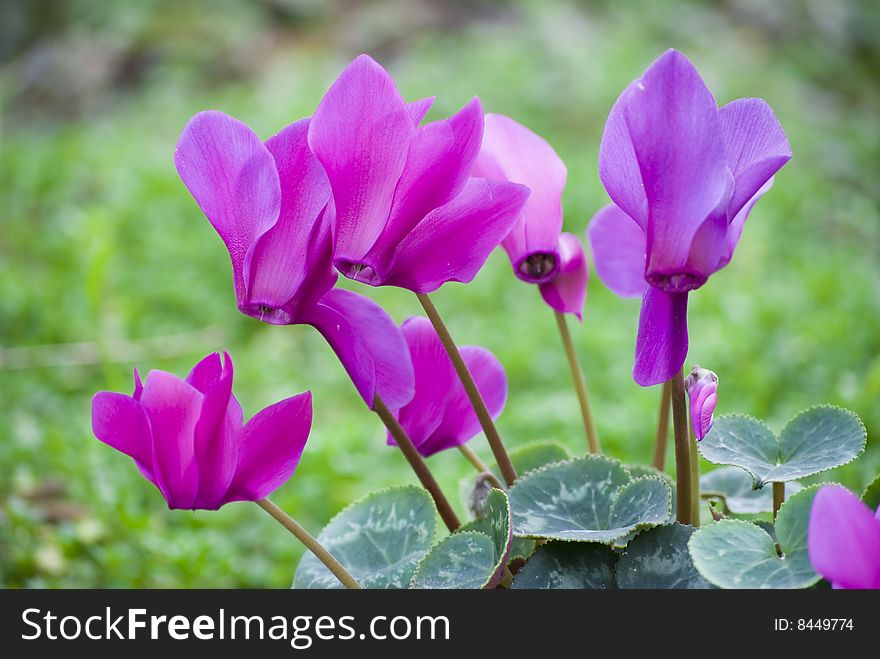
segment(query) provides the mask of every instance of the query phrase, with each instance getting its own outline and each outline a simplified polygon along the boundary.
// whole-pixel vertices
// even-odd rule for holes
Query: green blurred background
[[[364,408],[330,349],[311,327],[268,327],[235,312],[227,253],[176,175],[171,156],[179,131],[194,112],[213,107],[239,117],[265,137],[313,110],[327,86],[354,55],[367,51],[389,68],[407,99],[438,95],[429,119],[447,116],[477,93],[489,111],[506,113],[548,138],[569,166],[565,228],[579,234],[607,198],[597,177],[597,149],[605,116],[620,90],[666,48],[676,46],[693,59],[721,104],[749,94],[769,100],[790,137],[795,157],[753,213],[733,263],[691,298],[691,357],[718,372],[721,381],[719,413],[745,412],[765,419],[776,429],[804,406],[829,401],[857,411],[869,428],[869,451],[859,461],[831,475],[858,489],[880,468],[880,331],[880,219],[878,185],[880,138],[880,13],[876,2],[730,0],[710,3],[661,0],[643,3],[516,0],[489,2],[262,0],[257,2],[146,0],[136,2],[0,1],[0,91],[3,111],[0,188],[0,583],[8,587],[152,587],[289,586],[301,548],[253,504],[232,504],[218,513],[167,511],[159,493],[140,477],[129,460],[90,436],[89,399],[97,389],[130,391],[132,366],[184,373],[202,354],[227,347],[236,362],[236,391],[247,414],[308,387],[315,395],[315,427],[298,471],[274,498],[313,532],[352,499],[387,484],[415,482],[400,454],[384,446],[383,428]],[[498,427],[509,446],[552,437],[581,452],[585,441],[553,317],[535,290],[512,277],[505,255],[496,252],[471,286],[448,285],[434,297],[458,341],[490,347],[507,368],[511,395]],[[617,299],[593,277],[583,325],[572,329],[590,386],[598,428],[606,452],[633,463],[650,461],[658,392],[634,385],[630,373],[639,302]],[[452,498],[470,467],[456,451],[429,460]],[[420,310],[406,291],[369,289],[344,282],[381,302],[398,321]],[[470,444],[486,458],[491,457],[481,435]]]

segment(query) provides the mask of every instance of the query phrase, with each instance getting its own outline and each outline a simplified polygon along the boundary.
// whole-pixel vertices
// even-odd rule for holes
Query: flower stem
[[[254,502],[283,526],[320,560],[347,589],[361,589],[362,587],[357,581],[325,548],[298,523],[270,500],[266,498]]]
[[[422,457],[403,428],[378,395],[374,398],[374,410],[389,431],[422,484],[432,497],[440,515],[450,531],[456,530],[460,525],[460,521]]]
[[[700,526],[700,500],[699,477],[699,455],[697,449],[697,443],[692,426],[689,431],[690,469],[690,477],[692,508],[692,524],[695,528]]]
[[[601,452],[599,441],[589,404],[584,376],[576,354],[564,313],[556,311],[555,316],[561,338],[569,364],[574,385],[580,407],[582,419],[590,453],[596,454]]]
[[[671,385],[668,380],[662,386],[658,416],[653,466],[660,471],[665,471],[665,466],[668,440],[669,422],[669,414],[671,402]]]
[[[488,472],[490,471],[488,467],[474,451],[469,447],[463,444],[458,446],[459,450],[470,463],[475,467],[478,472]]]
[[[490,414],[474,381],[455,343],[432,301],[427,294],[417,294],[416,295],[438,334],[465,390],[486,436],[502,475],[508,486],[512,485],[516,479],[516,472],[498,433]]]
[[[785,482],[772,482],[773,506],[773,518],[775,522],[778,513],[785,499]]]
[[[681,370],[671,378],[671,400],[675,448],[676,470],[677,520],[683,524],[691,524],[693,507],[691,481],[689,436],[683,370]]]

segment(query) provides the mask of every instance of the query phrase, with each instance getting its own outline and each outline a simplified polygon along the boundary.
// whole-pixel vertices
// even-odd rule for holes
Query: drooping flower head
[[[412,400],[398,412],[397,418],[419,452],[426,457],[438,452],[464,444],[480,431],[480,425],[472,406],[437,333],[428,319],[423,317],[411,317],[400,326],[407,343],[415,371],[415,394]],[[496,357],[486,349],[475,346],[461,346],[461,354],[493,419],[499,416],[506,402],[507,384],[504,369]],[[389,432],[388,445],[396,445]]]
[[[562,233],[562,195],[567,175],[566,167],[554,150],[545,140],[517,122],[503,115],[486,114],[482,146],[474,170],[474,175],[526,185],[531,191],[513,227],[501,243],[507,253],[516,276],[527,283],[537,284],[546,303],[557,311],[571,313],[581,318],[586,293],[588,270],[581,243],[572,233]]]
[[[817,492],[813,501],[808,529],[807,541],[810,560],[815,570],[836,588],[857,589],[880,589],[880,506],[875,513],[854,494],[839,485],[826,485]]]
[[[229,355],[213,353],[199,361],[184,380],[164,371],[151,370],[143,385],[136,370],[133,396],[107,391],[98,392],[92,400],[92,428],[97,439],[132,458],[142,474],[159,489],[171,509],[218,509],[224,504],[236,501],[254,501],[264,498],[287,481],[295,471],[310,431],[312,412],[310,391],[285,399],[261,411],[244,424],[242,409],[232,392],[233,366]]]
[[[702,440],[708,433],[714,423],[713,414],[718,401],[717,393],[718,379],[717,375],[713,372],[695,365],[685,380],[685,387],[689,397],[691,420],[695,436],[698,441]]]
[[[332,223],[334,264],[344,276],[375,286],[394,285],[422,293],[432,292],[448,281],[468,282],[475,276],[497,244],[508,233],[529,193],[525,187],[501,181],[470,177],[480,146],[483,130],[483,111],[476,97],[459,112],[445,120],[420,125],[433,99],[406,104],[388,73],[371,58],[363,54],[354,60],[331,86],[315,112],[308,130],[309,146],[326,171],[336,212]]]
[[[599,175],[613,203],[598,211],[588,230],[597,272],[605,284],[622,297],[643,296],[633,375],[637,383],[646,386],[666,381],[680,369],[687,354],[687,295],[730,261],[752,206],[772,186],[772,177],[791,157],[790,144],[769,105],[760,98],[740,98],[720,108],[691,62],[675,50],[667,51],[619,96],[607,119],[599,156]]]
[[[175,150],[175,163],[181,178],[229,250],[238,309],[244,314],[272,324],[309,324],[318,329],[331,345],[366,403],[371,406],[377,392],[392,410],[406,403],[412,396],[412,368],[406,357],[406,346],[394,321],[375,303],[355,293],[333,288],[337,278],[332,262],[332,210],[330,186],[322,167],[307,148],[308,118],[293,123],[263,143],[247,125],[221,112],[209,111],[196,114],[184,128]]]

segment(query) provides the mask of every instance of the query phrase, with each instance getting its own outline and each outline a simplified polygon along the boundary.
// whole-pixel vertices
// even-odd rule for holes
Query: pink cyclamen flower
[[[308,144],[327,172],[335,208],[333,227],[333,261],[342,275],[374,286],[394,285],[420,293],[432,292],[448,281],[468,282],[475,276],[493,250],[510,229],[529,192],[527,187],[469,176],[478,153],[483,131],[483,111],[476,97],[459,112],[446,120],[419,125],[433,98],[406,104],[388,73],[371,58],[363,54],[354,60],[331,86],[313,115],[308,134]]]
[[[708,433],[714,423],[713,414],[718,401],[717,393],[718,379],[717,374],[696,364],[684,382],[689,398],[692,424],[695,436],[698,441],[702,440]]]
[[[789,143],[770,106],[762,99],[744,97],[720,108],[689,59],[670,49],[624,90],[609,113],[600,149],[599,175],[613,203],[600,210],[592,220],[588,231],[597,273],[608,287],[622,297],[643,297],[635,354],[634,379],[644,387],[669,380],[681,367],[687,355],[688,340],[686,319],[688,293],[702,286],[712,274],[729,263],[753,204],[771,187],[774,174],[792,157]]]
[[[562,195],[567,175],[566,167],[554,150],[545,140],[517,122],[503,115],[486,114],[482,146],[474,170],[474,175],[526,185],[531,191],[513,227],[501,243],[507,253],[516,276],[527,283],[537,284],[546,303],[558,312],[572,313],[581,318],[587,289],[588,269],[581,241],[571,233],[561,233],[563,219]]]
[[[159,489],[171,509],[200,509],[215,510],[233,501],[254,501],[264,498],[287,481],[295,470],[309,434],[312,416],[311,393],[307,392],[281,401],[261,411],[244,424],[242,410],[232,391],[233,367],[229,354],[212,353],[198,362],[184,380],[160,370],[150,370],[143,385],[136,370],[133,396],[101,390],[92,399],[92,429],[98,439],[132,458],[142,474]]]
[[[175,164],[183,181],[227,247],[232,262],[233,280],[238,308],[242,313],[272,324],[308,324],[317,328],[331,345],[366,403],[371,406],[378,393],[390,409],[397,409],[412,397],[413,383],[412,366],[406,358],[406,345],[394,321],[377,304],[355,293],[334,288],[337,276],[332,264],[330,185],[322,167],[307,148],[308,118],[293,123],[263,143],[247,125],[221,112],[209,111],[196,114],[183,129],[175,153]]]
[[[815,570],[836,588],[857,589],[880,589],[880,506],[874,514],[857,496],[841,486],[835,485],[826,485],[817,492],[813,501],[809,522],[807,542],[810,560]]]
[[[416,386],[414,398],[397,412],[397,418],[420,453],[426,457],[438,452],[464,444],[480,431],[480,425],[472,406],[437,333],[428,319],[423,317],[412,317],[400,325],[414,365]],[[493,419],[499,416],[506,402],[507,384],[504,369],[496,357],[486,349],[475,346],[461,346],[461,353]],[[397,445],[389,432],[388,445]]]

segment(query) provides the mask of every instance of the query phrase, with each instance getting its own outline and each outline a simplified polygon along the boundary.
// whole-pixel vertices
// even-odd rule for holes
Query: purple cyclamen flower
[[[247,125],[221,112],[211,111],[196,114],[184,128],[175,151],[175,164],[183,181],[223,241],[231,256],[234,288],[240,312],[274,325],[307,324],[314,326],[331,345],[366,403],[372,407],[375,394],[379,394],[390,409],[397,409],[412,397],[413,383],[412,366],[406,358],[406,345],[394,321],[377,304],[355,293],[333,288],[337,278],[332,262],[332,210],[330,186],[322,167],[307,148],[308,118],[293,123],[263,143]]]
[[[577,237],[569,233],[561,233],[563,219],[562,195],[567,175],[566,167],[554,150],[545,140],[517,122],[503,115],[486,114],[482,146],[473,173],[491,179],[498,179],[526,185],[531,191],[513,227],[501,243],[507,253],[516,276],[527,283],[537,284],[546,303],[558,312],[572,313],[581,318],[587,289],[588,269],[583,247]]]
[[[685,386],[689,396],[692,425],[696,439],[700,441],[707,435],[713,424],[713,414],[718,401],[717,393],[718,379],[717,375],[713,372],[695,365],[685,381]]]
[[[836,588],[857,589],[880,589],[880,506],[875,513],[854,494],[839,485],[826,485],[817,492],[813,501],[808,528],[808,548],[810,560],[815,570]]]
[[[597,273],[606,285],[622,297],[643,296],[633,373],[636,382],[644,386],[666,382],[680,369],[686,357],[688,342],[686,318],[688,293],[702,286],[712,274],[729,263],[753,204],[772,186],[772,177],[791,157],[790,145],[770,106],[762,99],[740,98],[720,108],[690,61],[674,49],[666,52],[620,95],[609,114],[600,148],[599,175],[613,203],[598,211],[588,229]]]
[[[529,192],[527,187],[469,176],[480,147],[483,130],[483,109],[476,97],[450,119],[419,125],[433,98],[406,104],[388,73],[366,54],[355,59],[331,86],[315,112],[309,128],[308,143],[327,172],[335,208],[333,227],[333,260],[342,275],[374,286],[394,285],[420,293],[432,292],[448,281],[468,282],[475,276],[493,250],[510,229]]]
[[[185,380],[163,371],[151,370],[143,385],[135,369],[135,388],[132,396],[108,391],[97,392],[92,401],[92,428],[97,439],[132,458],[142,474],[159,489],[171,509],[197,509],[216,510],[228,502],[261,500],[287,481],[295,470],[309,434],[312,416],[311,393],[307,392],[281,401],[261,411],[244,424],[242,410],[232,391],[233,367],[229,354],[212,353],[196,364]]]
[[[407,343],[414,367],[416,388],[414,398],[397,412],[397,418],[420,453],[426,457],[438,452],[464,444],[478,433],[481,427],[472,406],[437,333],[428,319],[423,317],[411,317],[400,326]],[[506,402],[507,384],[503,366],[489,350],[475,346],[462,346],[460,351],[493,419],[499,416]],[[388,445],[397,445],[389,432]]]

